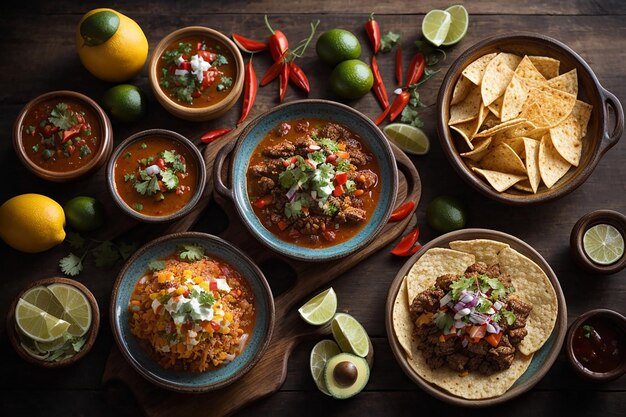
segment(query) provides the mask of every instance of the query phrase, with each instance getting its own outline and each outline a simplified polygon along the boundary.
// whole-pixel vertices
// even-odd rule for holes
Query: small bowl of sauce
[[[575,320],[570,327],[566,339],[566,347],[569,363],[577,373],[584,378],[600,382],[613,380],[626,373],[626,317],[615,311],[607,309],[595,309],[585,313]]]

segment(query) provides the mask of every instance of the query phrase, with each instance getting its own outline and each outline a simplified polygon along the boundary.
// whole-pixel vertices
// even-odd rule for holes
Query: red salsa
[[[161,57],[157,70],[159,77],[159,84],[164,93],[177,103],[186,107],[199,108],[215,104],[224,99],[229,93],[236,76],[236,67],[234,58],[227,48],[214,40],[204,39],[194,37],[173,42],[165,51]]]
[[[27,156],[32,162],[46,170],[57,172],[66,172],[75,170],[91,161],[100,146],[100,140],[99,136],[100,128],[95,113],[75,100],[65,98],[61,101],[54,99],[44,101],[33,108],[26,116],[21,127],[22,139],[22,145]]]
[[[617,326],[609,320],[602,320],[595,318],[590,318],[575,330],[573,342],[573,351],[575,356],[582,365],[589,370],[595,372],[607,372],[618,367],[623,359],[626,347],[626,343],[622,332],[620,332]]]

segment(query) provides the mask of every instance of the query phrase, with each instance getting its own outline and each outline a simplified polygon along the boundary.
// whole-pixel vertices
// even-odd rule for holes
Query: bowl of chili
[[[150,129],[135,133],[119,144],[113,152],[107,166],[107,184],[114,201],[122,211],[139,221],[153,223],[172,221],[185,215],[197,204],[203,194],[206,181],[206,166],[203,158],[196,146],[188,139],[176,132],[164,129]]]
[[[13,146],[23,165],[38,177],[55,182],[64,182],[74,180],[92,174],[105,164],[113,149],[113,132],[110,120],[104,111],[95,101],[83,94],[73,91],[62,90],[45,93],[33,99],[25,105],[18,115],[13,128]]]
[[[157,100],[166,110],[175,116],[186,120],[203,121],[214,119],[223,115],[234,105],[242,93],[244,78],[244,67],[243,58],[237,46],[225,35],[213,29],[200,26],[189,26],[177,30],[164,37],[154,49],[149,65],[149,79],[151,88]]]
[[[228,143],[216,156],[214,167],[215,188],[218,193],[234,201],[239,216],[252,235],[269,248],[282,255],[304,261],[328,261],[341,258],[357,251],[372,242],[388,222],[394,208],[398,178],[395,159],[389,143],[378,127],[366,117],[349,106],[327,100],[300,100],[281,105],[261,115],[246,126],[236,142]],[[222,178],[222,167],[228,156],[230,162],[228,185]]]

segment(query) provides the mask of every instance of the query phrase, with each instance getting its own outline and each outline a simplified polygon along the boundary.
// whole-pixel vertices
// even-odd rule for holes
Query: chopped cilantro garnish
[[[399,42],[401,36],[400,34],[389,31],[381,37],[380,42],[381,42],[380,51],[384,53],[390,52],[393,47]]]
[[[316,141],[330,153],[333,154],[339,150],[339,146],[337,142],[331,139],[327,138],[322,138]]]
[[[593,334],[593,332],[596,330],[590,325],[584,325],[582,326],[583,332],[583,336],[588,339],[590,339]]]
[[[289,218],[296,218],[301,216],[302,214],[302,205],[301,201],[297,200],[299,201],[295,201],[292,203],[285,203],[284,212],[286,217]]]
[[[143,204],[139,203],[134,203],[133,206],[134,209],[138,211],[142,211],[144,208]]]
[[[434,314],[432,318],[436,326],[440,329],[450,329],[453,323],[453,317],[446,313],[441,311],[438,311],[438,312]]]
[[[104,241],[93,249],[93,254],[95,258],[95,262],[97,267],[109,267],[116,263],[120,258],[120,253],[111,241]]]
[[[33,132],[34,134],[36,130],[35,126],[30,125],[26,127],[25,132],[25,133],[29,135],[33,135]]]
[[[222,91],[231,87],[234,80],[230,77],[222,76],[221,79],[220,83],[216,86],[216,90],[218,91]]]
[[[452,299],[457,301],[460,295],[463,290],[468,290],[476,283],[474,278],[463,277],[451,283],[450,286],[452,293]]]
[[[168,170],[161,171],[160,175],[163,182],[165,186],[168,190],[174,190],[178,187],[179,183],[179,179],[177,175],[172,171],[168,169]]]
[[[87,156],[91,154],[91,149],[86,145],[82,145],[79,150],[79,155],[81,158],[85,158]]]
[[[202,291],[197,296],[199,304],[207,306],[211,306],[214,304],[215,300],[213,294],[208,292]]]
[[[125,183],[126,182],[136,179],[135,178],[135,174],[133,173],[126,173],[123,178]]]
[[[204,255],[204,248],[196,244],[187,244],[179,246],[178,250],[179,258],[185,261],[196,261],[201,259]]]
[[[173,149],[172,151],[166,150],[161,155],[165,162],[165,163],[170,164],[174,172],[186,172],[186,164],[182,162],[181,155],[177,154]]]
[[[141,143],[140,145],[140,149],[146,149],[148,147],[146,143]]]
[[[216,57],[216,59],[210,64],[213,66],[219,66],[226,65],[228,64],[228,60],[225,56],[221,54],[217,54]]]
[[[36,144],[32,146],[32,148],[33,152],[37,153],[39,150],[39,144]]]
[[[162,58],[165,63],[170,64],[174,62],[180,56],[184,54],[189,55],[192,50],[192,44],[185,42],[180,42],[176,49],[166,51],[163,55]]]
[[[126,152],[124,156],[125,159],[127,159],[131,157],[132,157],[132,153],[130,152]]]
[[[69,276],[75,276],[79,274],[83,269],[82,259],[76,255],[71,252],[69,255],[63,258],[59,261],[59,265],[63,273]]]
[[[74,112],[69,109],[66,103],[61,102],[56,105],[52,110],[48,119],[48,121],[60,129],[65,130],[69,129],[78,123],[77,118]]]
[[[152,271],[157,271],[165,269],[166,265],[166,262],[163,260],[154,260],[156,261],[151,261],[148,265],[148,269]]]
[[[157,176],[155,175],[146,180],[144,179],[140,181],[135,182],[134,187],[136,191],[142,195],[152,195],[157,193],[160,189]],[[143,173],[144,175],[145,171],[141,171],[142,178],[144,178]]]

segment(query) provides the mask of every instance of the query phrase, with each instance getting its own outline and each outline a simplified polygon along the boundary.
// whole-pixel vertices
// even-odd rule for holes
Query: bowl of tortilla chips
[[[389,289],[386,307],[386,328],[392,350],[403,372],[426,392],[439,399],[454,405],[470,407],[485,407],[506,402],[529,390],[544,377],[559,355],[567,330],[567,315],[565,299],[557,277],[543,257],[529,245],[516,237],[497,231],[485,229],[465,229],[445,234],[431,241],[407,261],[397,274]],[[416,307],[424,307],[424,294],[435,293],[441,281],[449,280],[449,293],[440,292],[428,308],[436,313],[416,312]],[[522,301],[527,308],[525,316],[507,317],[513,312],[518,313],[513,304]],[[504,368],[488,368],[502,359],[497,356],[506,350],[509,357]],[[498,291],[501,300],[491,303],[486,300]],[[498,279],[487,277],[494,269],[501,275]],[[513,334],[521,330],[525,336],[515,341]],[[475,281],[478,289],[474,293],[467,290]],[[441,362],[432,360],[436,354],[445,355]],[[441,320],[446,313],[450,316],[450,323]],[[426,339],[420,334],[425,328],[429,332]],[[470,272],[482,266],[482,273]],[[489,339],[505,333],[499,336],[493,345]],[[505,292],[499,282],[507,282]],[[433,351],[428,343],[435,343]],[[481,335],[476,331],[486,328]],[[464,359],[459,367],[458,358]],[[467,325],[462,322],[464,313]]]
[[[602,87],[589,65],[575,52],[560,41],[538,34],[495,35],[476,44],[460,55],[447,72],[438,96],[438,136],[447,157],[459,175],[481,193],[497,201],[512,205],[525,205],[548,201],[565,195],[577,188],[588,178],[604,154],[619,141],[624,129],[624,115],[619,99]]]

